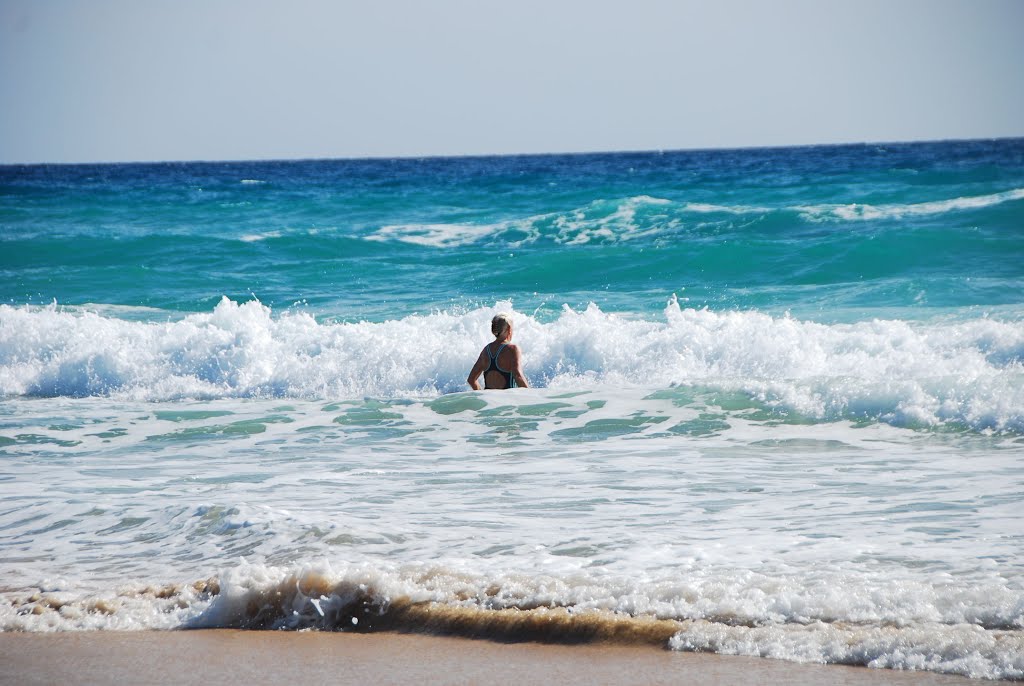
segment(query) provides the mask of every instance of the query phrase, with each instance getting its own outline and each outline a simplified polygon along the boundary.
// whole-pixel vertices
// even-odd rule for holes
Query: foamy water
[[[674,297],[655,321],[604,313],[595,304],[580,312],[567,307],[555,321],[543,322],[525,313],[515,313],[531,384],[554,389],[657,385],[736,395],[741,402],[806,420],[866,419],[904,426],[949,426],[1017,432],[1024,431],[1024,325],[1017,315],[1007,320],[965,315],[921,324],[885,320],[829,325],[756,313],[683,309]],[[320,323],[304,312],[276,317],[256,300],[238,304],[225,298],[211,313],[192,315],[166,323],[126,321],[88,310],[0,306],[0,393],[9,396],[106,396],[140,400],[242,397],[431,397],[465,388],[466,359],[474,359],[493,309],[454,313],[441,312],[378,323]]]
[[[542,625],[550,612],[583,613],[601,628],[650,617],[675,622],[670,644],[677,648],[948,671],[975,676],[1020,677],[1023,604],[1020,438],[918,433],[884,425],[780,423],[755,411],[726,410],[670,392],[535,389],[509,393],[464,393],[423,400],[317,402],[257,400],[156,404],[108,400],[37,400],[4,417],[25,432],[7,441],[2,520],[5,592],[0,619],[5,630],[125,629],[218,626],[347,628],[353,619],[416,630],[425,607],[464,634],[501,622],[500,610],[530,611]],[[513,639],[524,628],[519,616],[505,631]],[[911,650],[892,652],[913,638]]]

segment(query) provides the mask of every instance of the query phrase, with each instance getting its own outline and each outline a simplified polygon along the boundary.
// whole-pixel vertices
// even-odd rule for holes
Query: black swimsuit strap
[[[491,366],[492,366],[499,371],[505,372],[497,364],[497,359],[501,352],[507,345],[503,343],[498,347],[497,351],[492,354],[491,355],[490,348],[491,343],[486,346],[486,349],[491,362]]]
[[[502,343],[492,355],[491,350],[491,344],[488,344],[485,349],[490,361],[488,368],[484,372],[486,380],[486,374],[492,371],[496,371],[505,377],[506,384],[506,388],[511,388],[515,387],[515,380],[511,371],[503,370],[498,364],[497,359],[503,349],[506,347],[507,343]]]

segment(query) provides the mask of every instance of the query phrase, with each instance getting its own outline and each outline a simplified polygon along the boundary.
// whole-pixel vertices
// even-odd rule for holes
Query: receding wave
[[[350,631],[404,631],[512,641],[539,641],[568,644],[598,641],[659,646],[673,649],[759,656],[806,662],[854,664],[901,669],[921,669],[986,678],[1021,678],[1024,674],[1024,636],[1020,594],[995,581],[976,584],[929,583],[879,584],[847,575],[822,580],[817,586],[799,585],[793,578],[723,572],[658,582],[599,576],[566,578],[512,574],[478,574],[434,564],[395,568],[361,564],[338,567],[325,563],[281,568],[244,563],[215,577],[189,584],[128,588],[85,595],[39,589],[0,595],[0,629],[37,631],[117,629],[227,628]]]
[[[753,312],[682,309],[673,299],[657,321],[619,317],[592,305],[580,312],[566,306],[556,320],[544,323],[525,313],[515,313],[527,376],[533,386],[564,390],[616,387],[674,387],[682,399],[688,389],[739,395],[770,411],[807,421],[866,420],[915,427],[947,425],[979,430],[1024,431],[1024,323],[983,318],[926,324],[882,320],[828,325]],[[257,301],[237,303],[224,298],[214,310],[163,323],[125,320],[88,311],[66,311],[55,305],[43,308],[0,306],[0,394],[7,397],[106,396],[138,400],[161,400],[263,397],[328,398],[428,398],[465,389],[465,374],[484,341],[492,308],[418,315],[383,322],[322,323],[305,313],[276,315]]]

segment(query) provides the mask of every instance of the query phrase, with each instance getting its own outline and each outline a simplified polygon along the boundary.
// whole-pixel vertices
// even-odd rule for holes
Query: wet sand
[[[594,644],[569,646],[528,643],[509,643],[393,633],[356,634],[206,630],[202,631],[23,633],[0,634],[0,684],[179,684],[183,685],[240,684],[252,686],[427,683],[432,684],[716,684],[761,683],[860,685],[894,684],[913,686],[978,683],[968,679],[922,672],[904,672],[840,666],[802,665],[775,660],[674,652],[656,648]]]

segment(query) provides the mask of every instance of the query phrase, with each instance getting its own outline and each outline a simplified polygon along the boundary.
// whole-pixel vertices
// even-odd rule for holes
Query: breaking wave
[[[752,312],[683,309],[673,298],[658,322],[621,317],[592,305],[580,312],[566,306],[556,320],[544,323],[525,313],[515,313],[526,373],[532,385],[562,390],[603,386],[670,386],[740,394],[770,410],[812,420],[873,420],[914,427],[948,424],[977,430],[1024,431],[1024,322],[980,318],[927,324],[885,320],[830,325]],[[224,298],[214,310],[166,323],[128,321],[88,311],[0,306],[0,393],[4,396],[105,396],[154,401],[248,397],[357,398],[431,397],[465,389],[465,373],[482,346],[493,309],[483,308],[461,313],[439,312],[383,322],[320,323],[307,313],[276,315],[258,301],[239,303]]]
[[[872,579],[830,575],[810,584],[753,573],[698,573],[674,580],[642,581],[613,577],[480,574],[433,564],[396,568],[357,564],[334,567],[322,562],[286,568],[244,563],[206,581],[159,587],[130,587],[82,596],[50,589],[5,594],[0,605],[0,626],[4,630],[49,630],[221,628],[351,631],[404,631],[510,641],[538,641],[569,644],[596,641],[661,646],[673,649],[759,656],[802,662],[854,664],[900,669],[921,669],[984,678],[1011,679],[1024,677],[1024,598],[994,581],[971,587],[948,583],[873,583]]]

